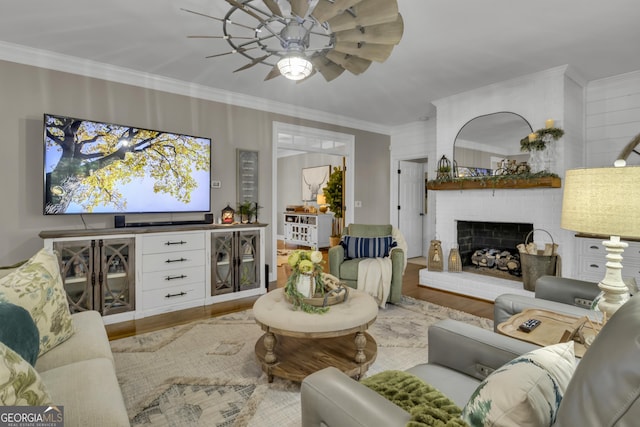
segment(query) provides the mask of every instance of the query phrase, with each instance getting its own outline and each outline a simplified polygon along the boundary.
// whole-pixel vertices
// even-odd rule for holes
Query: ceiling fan
[[[345,70],[357,75],[367,70],[372,61],[383,62],[387,60],[393,49],[401,40],[404,28],[403,20],[398,10],[397,0],[225,0],[231,6],[224,19],[188,9],[181,10],[221,22],[223,35],[195,35],[188,38],[207,38],[224,39],[231,47],[230,51],[207,56],[213,58],[238,53],[250,61],[233,72],[245,70],[257,64],[263,64],[272,68],[264,79],[269,80],[281,75],[289,79],[301,81],[319,72],[328,82],[340,76]]]

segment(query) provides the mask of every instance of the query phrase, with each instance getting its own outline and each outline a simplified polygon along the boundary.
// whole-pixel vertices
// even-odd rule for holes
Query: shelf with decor
[[[480,190],[484,189],[488,190],[499,189],[520,189],[543,188],[561,188],[561,178],[555,176],[533,177],[512,177],[500,176],[498,177],[492,176],[484,178],[459,178],[444,180],[436,180],[428,181],[427,186],[428,190]]]

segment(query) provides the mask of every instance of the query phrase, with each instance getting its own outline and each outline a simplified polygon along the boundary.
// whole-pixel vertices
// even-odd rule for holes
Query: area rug
[[[233,314],[204,320],[111,342],[117,373],[132,426],[282,426],[300,426],[300,384],[276,378],[271,384],[256,362],[254,350],[255,343],[263,332],[255,322],[251,309]],[[430,324],[445,318],[453,318],[488,329],[494,328],[491,320],[404,296],[402,302],[383,309],[369,331],[378,343],[377,359],[369,369],[367,375],[391,369],[403,370],[427,360],[427,330]]]

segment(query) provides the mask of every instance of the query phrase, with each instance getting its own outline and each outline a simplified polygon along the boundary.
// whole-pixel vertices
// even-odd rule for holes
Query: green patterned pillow
[[[0,405],[5,406],[44,406],[53,403],[51,398],[36,370],[16,353],[4,344],[0,342]]]
[[[473,427],[480,426],[550,426],[554,423],[559,405],[575,369],[574,341],[541,348],[517,357],[492,373],[479,385],[462,412],[462,418]]]
[[[59,269],[57,256],[50,250],[43,249],[10,274],[0,279],[0,302],[8,302],[25,308],[31,315],[39,331],[40,339],[39,354],[42,355],[72,336],[74,332],[66,295]]]

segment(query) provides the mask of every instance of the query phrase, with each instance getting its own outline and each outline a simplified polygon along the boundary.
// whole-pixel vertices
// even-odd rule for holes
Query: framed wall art
[[[306,168],[302,168],[302,202],[316,202],[317,196],[327,184],[331,170],[330,164],[325,166],[321,166]]]
[[[245,150],[241,149],[237,149],[237,189],[238,203],[248,202],[258,202],[258,151]]]

